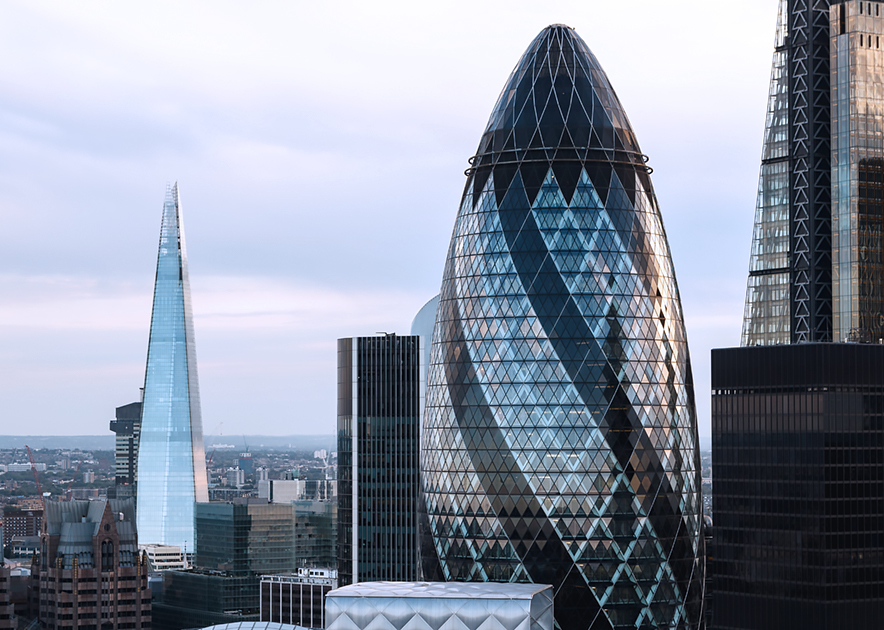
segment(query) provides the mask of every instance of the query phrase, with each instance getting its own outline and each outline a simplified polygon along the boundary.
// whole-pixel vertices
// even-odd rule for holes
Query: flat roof
[[[346,586],[330,591],[327,597],[403,598],[458,598],[481,599],[531,599],[535,595],[547,589],[552,589],[551,585],[542,584],[520,583],[451,582],[398,582],[384,581],[382,582],[364,582]]]

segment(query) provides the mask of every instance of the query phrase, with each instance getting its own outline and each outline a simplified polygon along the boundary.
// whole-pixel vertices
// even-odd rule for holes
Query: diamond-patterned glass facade
[[[534,582],[554,585],[556,626],[564,630],[624,628],[696,628],[700,620],[704,567],[697,432],[691,372],[681,306],[668,245],[646,163],[619,100],[595,57],[573,29],[557,25],[546,28],[530,45],[505,86],[471,164],[446,263],[434,335],[422,441],[422,481],[426,502],[426,539],[435,551],[423,551],[425,578],[453,581]]]

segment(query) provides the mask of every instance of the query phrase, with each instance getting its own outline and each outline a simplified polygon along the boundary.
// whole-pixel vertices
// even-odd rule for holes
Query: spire
[[[186,249],[181,206],[177,183],[167,189],[162,219],[144,391],[141,431],[138,458],[137,526],[141,542],[194,547],[193,503],[208,500],[197,369]]]

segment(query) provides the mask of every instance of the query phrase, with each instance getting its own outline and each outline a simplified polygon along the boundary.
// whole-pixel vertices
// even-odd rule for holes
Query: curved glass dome
[[[691,372],[681,306],[666,237],[645,160],[617,97],[596,58],[571,28],[557,25],[543,29],[521,58],[497,102],[470,168],[445,267],[434,334],[422,443],[422,469],[426,527],[425,576],[429,579],[550,583],[554,586],[556,623],[563,630],[622,628],[696,628],[700,619],[704,565],[701,530],[700,471]]]

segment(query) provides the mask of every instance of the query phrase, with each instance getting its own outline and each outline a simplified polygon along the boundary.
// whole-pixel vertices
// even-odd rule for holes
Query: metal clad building
[[[327,630],[371,630],[385,628],[407,628],[411,630],[473,630],[480,626],[485,630],[553,630],[553,593],[551,585],[508,583],[439,583],[367,582],[336,589],[328,594],[326,602]]]

